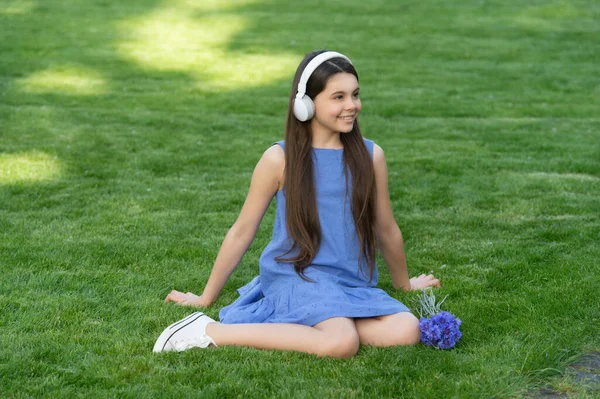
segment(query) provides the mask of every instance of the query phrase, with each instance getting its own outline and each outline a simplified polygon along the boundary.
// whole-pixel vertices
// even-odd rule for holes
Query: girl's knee
[[[358,334],[355,330],[347,332],[330,337],[324,345],[319,355],[340,359],[353,357],[359,351],[360,342]]]
[[[399,314],[401,328],[399,328],[399,345],[415,345],[419,343],[421,336],[419,324],[419,319],[409,312]]]

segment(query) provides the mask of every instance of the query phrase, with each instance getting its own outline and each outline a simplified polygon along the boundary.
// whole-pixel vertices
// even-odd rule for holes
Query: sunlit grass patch
[[[61,167],[60,163],[55,157],[39,152],[25,152],[27,153],[9,154],[5,153],[0,155],[0,184],[10,184],[24,182],[41,182],[55,179],[61,174]]]
[[[6,4],[0,4],[0,15],[4,14],[5,15],[16,15],[25,14],[32,11],[36,6],[36,2],[31,0],[15,0],[13,1],[7,1]]]
[[[301,57],[293,53],[275,54],[249,54],[233,52],[226,47],[238,33],[248,28],[250,22],[244,16],[223,13],[217,5],[204,4],[199,13],[196,5],[188,1],[184,1],[179,4],[170,4],[157,9],[146,15],[121,23],[120,28],[126,38],[118,48],[124,58],[131,59],[145,67],[160,71],[176,71],[188,73],[196,79],[200,87],[227,89],[261,86],[280,79],[289,78],[290,72],[294,70]]]
[[[171,1],[168,3],[172,4],[177,3],[181,7],[186,7],[191,9],[207,11],[229,11],[234,10],[242,6],[260,3],[260,0],[230,0],[226,1],[220,0],[205,0],[201,1],[193,0],[181,0],[177,1]]]
[[[26,92],[33,93],[50,93],[74,95],[90,95],[103,94],[106,90],[106,82],[99,73],[89,68],[85,68],[72,66],[56,66],[45,70],[36,72],[24,78],[18,80],[17,82]]]
[[[546,178],[551,181],[557,180],[568,179],[566,180],[572,179],[578,181],[600,181],[600,177],[587,174],[575,173],[554,173],[536,172],[528,174],[533,177]]]
[[[577,18],[585,15],[585,11],[577,8],[575,5],[565,2],[558,2],[558,3],[533,6],[524,8],[515,18],[515,21],[520,25],[531,28],[551,29],[558,21]]]

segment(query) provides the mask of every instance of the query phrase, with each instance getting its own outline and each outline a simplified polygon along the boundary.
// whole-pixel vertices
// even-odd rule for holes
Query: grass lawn
[[[326,1],[322,1],[96,0],[0,0],[0,397],[205,397],[381,398],[386,397],[520,397],[542,385],[579,398],[593,395],[580,384],[563,376],[566,365],[579,354],[600,348],[600,3],[594,0]],[[162,329],[191,311],[162,301],[171,288],[201,293],[223,238],[242,206],[254,166],[269,144],[281,138],[293,70],[306,52],[322,48],[335,49],[352,58],[361,78],[361,130],[385,150],[390,176],[390,192],[397,222],[404,233],[410,275],[432,272],[443,281],[438,296],[448,295],[444,308],[463,319],[463,338],[453,351],[441,351],[423,346],[383,349],[365,347],[351,360],[322,359],[303,354],[233,348],[153,355],[151,349]],[[272,203],[253,244],[217,301],[207,312],[212,316],[237,297],[236,290],[257,274],[259,254],[269,241],[275,211]],[[415,310],[416,293],[395,292],[381,258],[380,287]]]

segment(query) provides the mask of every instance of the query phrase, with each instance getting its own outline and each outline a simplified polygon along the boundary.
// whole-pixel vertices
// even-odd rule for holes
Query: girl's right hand
[[[410,290],[418,290],[431,287],[440,287],[440,283],[439,279],[436,279],[432,274],[428,275],[423,274],[418,277],[414,277],[410,279]]]
[[[174,302],[182,306],[207,307],[211,305],[211,302],[206,300],[201,296],[196,295],[190,292],[185,293],[174,290],[172,290],[165,299],[165,302]]]

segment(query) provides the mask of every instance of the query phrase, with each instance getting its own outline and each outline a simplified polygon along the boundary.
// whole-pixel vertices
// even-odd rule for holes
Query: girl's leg
[[[253,324],[233,324],[211,323],[206,326],[206,333],[219,346],[223,345],[246,346],[261,349],[272,349],[296,351],[337,358],[348,358],[356,354],[360,345],[359,336],[353,318],[335,317],[319,323],[312,327],[294,324],[275,323]]]
[[[420,337],[419,320],[409,312],[403,312],[395,314],[370,318],[358,318],[354,320],[361,344],[366,345],[383,346],[413,345],[420,342]]]

